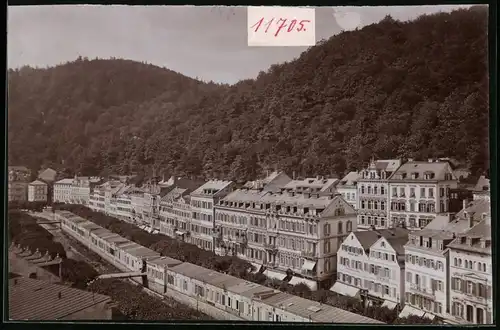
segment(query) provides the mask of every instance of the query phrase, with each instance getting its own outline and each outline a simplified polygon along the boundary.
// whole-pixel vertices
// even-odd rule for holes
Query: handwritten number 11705
[[[269,30],[277,27],[276,32],[275,30],[274,36],[277,37],[279,33],[283,31],[289,32],[298,31],[296,32],[306,31],[306,24],[312,22],[309,20],[301,20],[299,21],[295,19],[289,21],[289,24],[287,24],[288,19],[284,18],[277,19],[274,17],[272,18],[264,24],[264,17],[263,17],[250,27],[256,32],[263,29],[266,34]]]

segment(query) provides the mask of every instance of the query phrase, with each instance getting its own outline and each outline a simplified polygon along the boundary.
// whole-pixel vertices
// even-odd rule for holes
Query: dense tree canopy
[[[161,172],[245,180],[273,167],[303,175],[341,175],[347,170],[357,168],[370,157],[455,157],[468,165],[474,174],[488,169],[488,78],[487,55],[487,9],[473,8],[421,17],[411,22],[399,22],[388,17],[380,22],[352,32],[344,32],[310,48],[294,61],[272,66],[254,80],[244,80],[230,87],[200,82],[166,69],[124,60],[82,60],[47,69],[25,68],[9,72],[9,163],[31,166],[49,165],[86,174],[97,174],[102,171],[128,173],[155,168]]]

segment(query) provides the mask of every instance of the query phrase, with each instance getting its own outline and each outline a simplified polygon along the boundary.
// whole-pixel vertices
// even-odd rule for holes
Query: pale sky
[[[54,6],[8,6],[8,68],[14,68],[26,65],[45,67],[75,60],[79,56],[93,58],[122,58],[145,62],[168,68],[194,78],[232,84],[242,79],[255,78],[260,71],[266,71],[271,64],[294,60],[307,47],[247,47],[247,28],[246,7],[143,6],[118,6],[58,5]],[[341,32],[342,26],[346,30],[356,26],[360,28],[379,21],[389,14],[395,19],[406,21],[422,15],[441,11],[448,12],[462,6],[397,6],[391,7],[316,7],[316,40],[326,39]]]

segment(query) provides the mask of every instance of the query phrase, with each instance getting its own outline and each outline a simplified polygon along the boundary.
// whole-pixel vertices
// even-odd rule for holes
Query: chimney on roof
[[[474,219],[474,212],[469,212],[467,216],[468,218],[468,222],[469,228],[472,228],[473,227]]]
[[[58,292],[58,299],[62,299],[62,293],[60,292]]]
[[[469,202],[470,201],[466,198],[464,199],[463,200],[463,209],[466,209]]]

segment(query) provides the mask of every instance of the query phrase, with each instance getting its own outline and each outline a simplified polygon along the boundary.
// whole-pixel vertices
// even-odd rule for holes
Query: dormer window
[[[481,239],[480,244],[481,244],[481,248],[486,248],[486,240],[485,239]]]
[[[413,172],[411,176],[412,179],[418,179],[419,177],[419,173],[417,172]]]
[[[472,246],[473,242],[473,239],[470,237],[468,237],[467,240],[467,244],[470,246]]]
[[[406,179],[407,177],[407,173],[406,172],[402,172],[401,175],[401,179]]]
[[[450,173],[446,173],[445,176],[445,180],[447,181],[451,181],[452,179],[452,175]]]

